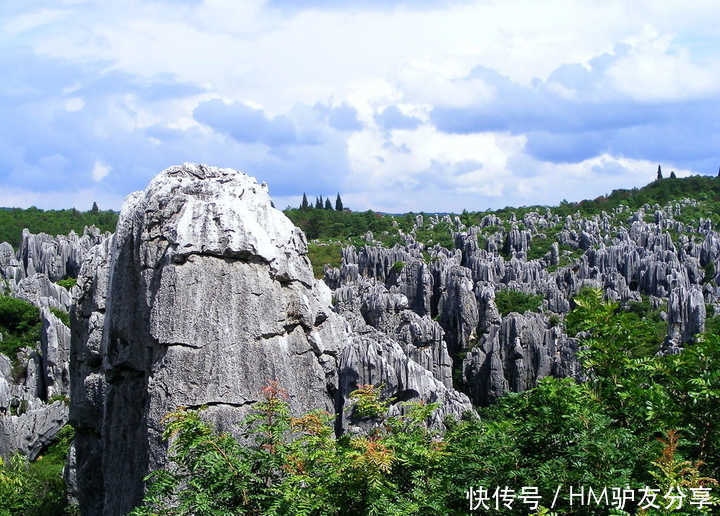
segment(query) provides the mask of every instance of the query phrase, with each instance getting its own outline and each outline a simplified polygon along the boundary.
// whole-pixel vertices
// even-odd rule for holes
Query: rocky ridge
[[[547,375],[583,377],[576,355],[578,342],[564,333],[561,322],[571,307],[573,297],[585,287],[603,288],[607,298],[625,304],[646,299],[655,307],[666,306],[667,337],[659,353],[675,353],[705,329],[706,306],[718,307],[720,289],[715,271],[720,271],[720,238],[708,220],[701,219],[693,226],[675,219],[688,207],[694,207],[694,200],[681,200],[663,207],[646,205],[632,214],[622,205],[611,212],[584,218],[580,213],[562,218],[548,210],[526,212],[520,221],[513,212],[505,221],[494,215],[486,215],[479,224],[467,227],[457,218],[418,215],[411,231],[402,235],[406,243],[389,248],[376,245],[343,249],[341,267],[325,269],[325,280],[335,293],[335,307],[342,313],[360,313],[367,324],[391,335],[401,330],[397,302],[391,302],[391,296],[402,296],[402,309],[421,317],[431,317],[442,329],[444,342],[466,391],[476,404],[486,404],[507,392],[519,392],[534,386],[537,380]],[[543,297],[541,313],[510,313],[501,317],[494,300],[497,292],[508,289]],[[421,243],[415,239],[416,232],[440,224],[450,227],[454,249]],[[550,248],[543,255],[530,258],[536,244]],[[429,326],[421,340],[430,340],[439,331]],[[682,233],[694,233],[692,239]]]
[[[24,230],[21,245],[16,254],[8,242],[0,244],[0,293],[24,300],[40,308],[41,332],[36,347],[27,347],[20,350],[14,362],[0,353],[0,456],[7,457],[18,450],[33,459],[51,443],[60,429],[68,422],[70,385],[70,329],[51,310],[70,311],[77,289],[68,290],[54,282],[69,276],[76,275],[90,250],[102,237],[96,228],[90,227],[79,237],[74,233],[54,237],[44,234],[34,234]]]

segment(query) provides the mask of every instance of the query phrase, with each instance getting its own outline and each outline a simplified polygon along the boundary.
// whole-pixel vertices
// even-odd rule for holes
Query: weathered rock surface
[[[493,214],[485,216],[478,225],[466,227],[457,222],[451,230],[455,249],[425,246],[406,234],[406,245],[386,249],[371,246],[343,249],[341,267],[325,271],[326,282],[335,291],[336,307],[346,310],[338,294],[371,278],[384,285],[390,293],[404,294],[409,303],[401,309],[435,317],[444,331],[443,339],[457,369],[461,367],[467,388],[476,403],[486,403],[509,391],[520,391],[532,387],[537,380],[545,375],[578,376],[579,367],[575,354],[577,343],[562,333],[558,324],[571,308],[571,299],[586,286],[603,289],[607,298],[625,304],[648,299],[655,309],[668,303],[668,335],[661,352],[677,352],[704,328],[705,303],[720,312],[720,239],[708,221],[701,220],[694,226],[676,220],[686,208],[693,208],[695,201],[681,200],[663,207],[647,205],[632,213],[624,206],[586,218],[578,213],[561,218],[550,211],[525,213],[521,222],[512,212],[506,221]],[[542,314],[516,314],[501,318],[493,301],[495,290],[508,289],[543,296]],[[371,315],[365,321],[387,334],[397,334],[398,318],[382,317],[380,321]],[[434,216],[415,222],[415,228],[428,228],[451,221]],[[527,259],[535,244],[545,242],[548,250],[540,259]],[[378,297],[378,314],[387,314],[386,298]],[[701,234],[702,240],[682,234],[674,241],[669,232]],[[411,274],[396,273],[400,261]],[[646,222],[649,213],[654,213],[654,222]]]
[[[87,252],[102,239],[101,233],[95,226],[85,228],[83,235],[79,236],[73,232],[68,235],[51,236],[44,233],[34,234],[25,229],[22,235],[22,240],[18,254],[18,258],[24,267],[26,275],[30,276],[40,272],[45,275],[53,282],[68,277],[77,277],[81,266]]]
[[[66,326],[46,308],[42,308],[40,312],[42,325],[37,349],[26,347],[18,352],[14,365],[6,355],[0,354],[0,450],[0,456],[7,457],[16,452],[24,453],[32,460],[47,446],[51,444],[56,434],[68,421],[69,368],[70,329]],[[53,397],[60,402],[48,403]]]
[[[144,474],[167,463],[165,445],[161,438],[163,415],[179,407],[209,406],[203,414],[223,430],[233,431],[269,380],[275,380],[290,393],[290,409],[297,413],[317,408],[338,414],[338,432],[350,425],[346,410],[349,393],[363,383],[384,382],[387,393],[403,393],[403,397],[442,402],[437,417],[472,409],[466,396],[451,390],[406,354],[401,344],[367,326],[373,337],[353,330],[349,322],[332,310],[330,289],[313,278],[304,234],[271,205],[266,186],[235,170],[188,164],[163,171],[144,191],[131,195],[124,205],[115,235],[94,248],[82,268],[78,282],[80,295],[73,313],[71,386],[72,390],[71,419],[77,430],[75,454],[78,496],[84,514],[124,514],[142,499]]]
[[[29,460],[33,460],[48,446],[54,441],[56,435],[67,422],[68,418],[68,405],[61,401],[56,401],[51,404],[31,408],[20,415],[0,415],[0,456],[7,457],[17,451],[27,456]]]

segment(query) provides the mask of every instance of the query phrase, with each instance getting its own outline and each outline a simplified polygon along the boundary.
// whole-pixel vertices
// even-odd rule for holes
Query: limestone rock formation
[[[88,250],[99,242],[102,237],[101,233],[95,226],[85,228],[83,235],[79,236],[73,232],[68,235],[51,236],[43,233],[33,234],[26,229],[22,232],[22,241],[18,254],[18,258],[21,262],[28,276],[38,273],[45,274],[52,282],[68,277],[76,277],[79,272],[81,265]]]
[[[332,310],[330,289],[313,278],[305,237],[283,214],[272,207],[266,186],[235,170],[187,164],[162,171],[143,192],[132,194],[123,206],[116,233],[93,249],[82,267],[78,281],[80,292],[73,314],[71,388],[71,420],[76,427],[75,474],[81,507],[85,514],[123,514],[142,499],[144,474],[167,463],[165,444],[161,438],[163,415],[179,407],[209,406],[203,415],[223,430],[233,431],[270,380],[275,380],[290,393],[290,409],[296,413],[318,408],[338,414],[338,432],[350,425],[346,410],[349,393],[363,383],[383,382],[388,394],[403,393],[404,398],[442,402],[437,417],[472,409],[467,397],[446,387],[434,374],[410,358],[399,343],[367,326],[374,336],[354,331],[347,320]],[[393,262],[376,273],[390,275]]]

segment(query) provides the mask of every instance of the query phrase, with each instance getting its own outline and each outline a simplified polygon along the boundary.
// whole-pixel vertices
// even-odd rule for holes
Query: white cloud
[[[13,36],[38,28],[59,20],[63,18],[67,15],[66,11],[55,9],[43,9],[22,14],[9,18],[2,26],[3,31],[7,34]]]
[[[93,118],[91,132],[100,140],[112,142],[120,125],[129,135],[151,126],[195,131],[208,137],[212,129],[198,124],[191,114],[200,102],[218,97],[226,103],[240,102],[262,108],[269,117],[292,113],[301,104],[353,105],[365,129],[336,137],[344,139],[332,150],[346,147],[350,174],[343,180],[349,203],[388,211],[481,208],[488,204],[551,202],[597,195],[615,187],[640,185],[650,179],[656,164],[604,155],[571,165],[536,161],[525,154],[526,135],[491,132],[465,135],[441,133],[428,123],[433,106],[460,107],[491,104],[504,93],[480,78],[467,78],[478,67],[490,68],[522,86],[546,77],[561,64],[585,63],[625,42],[630,50],[609,69],[600,87],[644,100],[673,100],[715,93],[720,87],[720,49],[704,54],[702,61],[682,44],[682,34],[711,35],[717,9],[715,0],[681,1],[551,1],[462,2],[440,7],[379,9],[347,8],[295,10],[268,9],[263,0],[210,0],[188,4],[88,2],[58,10],[29,11],[9,19],[3,26],[7,35],[40,54],[77,63],[102,61],[109,69],[141,80],[160,75],[207,88],[205,93],[179,99],[143,99],[119,93],[108,100],[102,117]],[[376,125],[375,115],[391,104],[425,122],[418,129],[386,131]],[[59,101],[68,113],[96,107],[96,98],[78,91],[85,85],[77,83],[63,92],[73,97]],[[91,156],[104,156],[93,165],[90,177],[99,184],[117,165],[104,152],[92,150]],[[547,89],[566,99],[586,98],[582,92],[553,81]],[[253,153],[271,158],[277,149],[242,148],[243,158]],[[621,176],[593,172],[593,168],[623,171]],[[155,148],[164,145],[159,137],[147,136]]]
[[[74,112],[79,111],[83,109],[85,105],[84,99],[77,97],[66,99],[65,106],[66,111],[70,112]]]
[[[102,162],[103,161],[96,160],[93,167],[91,174],[94,181],[99,182],[108,175],[111,170],[110,166]]]
[[[661,36],[651,31],[646,39],[635,41],[628,55],[619,59],[608,72],[612,84],[618,91],[626,93],[640,101],[674,100],[695,97],[720,92],[720,62],[696,63],[688,51],[681,48],[676,51],[671,48],[672,38],[668,36]]]

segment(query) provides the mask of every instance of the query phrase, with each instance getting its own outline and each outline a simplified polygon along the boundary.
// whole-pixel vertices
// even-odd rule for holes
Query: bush
[[[77,282],[76,278],[69,277],[60,280],[55,283],[63,287],[68,290],[72,289],[77,283]]]
[[[68,313],[61,309],[55,308],[50,308],[51,313],[61,321],[66,327],[70,328],[70,318]]]
[[[406,264],[402,261],[396,261],[391,268],[391,271],[396,274],[400,274],[404,268]]]
[[[340,267],[341,263],[341,254],[342,246],[339,244],[316,244],[312,243],[308,245],[308,256],[311,262],[315,278],[320,279],[324,277],[324,266],[327,265],[331,267]]]
[[[0,343],[0,352],[6,355],[15,363],[18,351],[24,347],[35,347],[39,341],[41,328],[40,311],[37,307],[23,300],[5,296],[0,296],[0,331],[4,337]]]
[[[66,490],[62,475],[69,447],[74,435],[73,428],[67,425],[59,432],[55,442],[40,456],[34,462],[30,462],[20,454],[16,454],[6,461],[0,460],[0,514],[16,514],[40,516],[70,514],[73,510],[67,505]]]
[[[495,302],[502,316],[505,316],[512,312],[523,313],[530,311],[539,311],[541,304],[542,306],[543,296],[529,294],[514,290],[507,289],[495,291]]]

